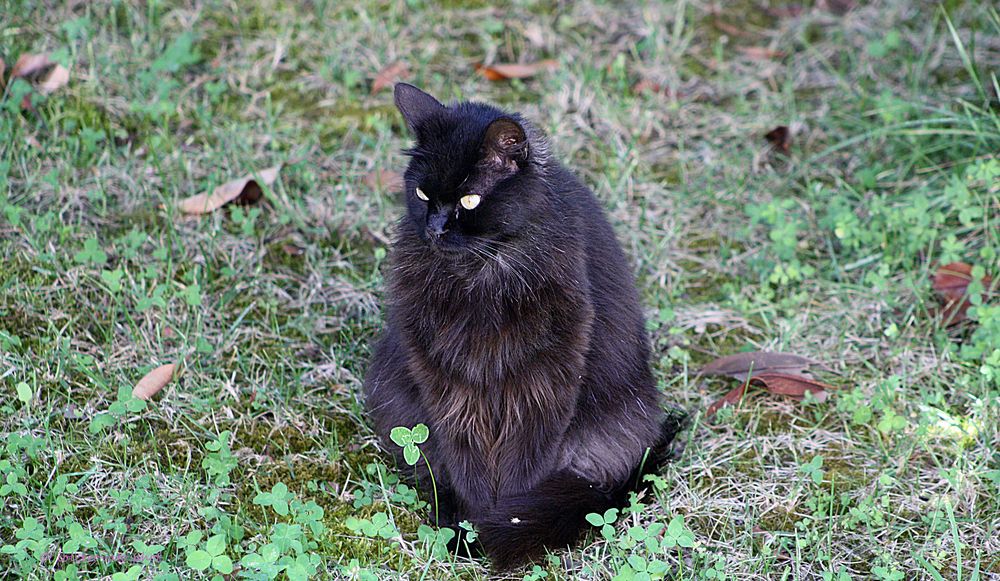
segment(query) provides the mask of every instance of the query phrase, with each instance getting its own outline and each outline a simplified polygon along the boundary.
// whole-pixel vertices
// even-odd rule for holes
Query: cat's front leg
[[[491,510],[495,502],[494,483],[497,468],[489,466],[488,456],[481,448],[474,446],[465,438],[449,438],[443,434],[439,434],[441,441],[441,451],[446,459],[446,468],[450,476],[450,481],[461,506],[460,510],[469,520],[473,520]]]
[[[431,516],[442,526],[455,526],[466,517],[460,502],[455,496],[448,468],[444,460],[447,456],[442,447],[441,439],[426,409],[420,401],[418,387],[406,369],[403,353],[395,335],[390,331],[377,345],[364,385],[366,410],[372,419],[382,447],[393,456],[401,473],[407,481],[415,486],[421,495],[430,505]],[[390,435],[393,428],[399,426],[411,428],[418,424],[428,425],[430,429],[430,438],[420,446],[422,456],[412,468],[407,467],[403,454],[403,449],[392,442]]]

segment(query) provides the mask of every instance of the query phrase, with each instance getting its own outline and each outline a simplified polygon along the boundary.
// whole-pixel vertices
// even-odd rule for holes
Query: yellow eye
[[[464,196],[460,199],[461,206],[467,210],[471,210],[475,208],[480,204],[481,200],[481,196],[473,194]]]
[[[419,188],[416,188],[415,193],[416,191],[416,195],[420,200],[427,201],[429,200],[428,196]]]

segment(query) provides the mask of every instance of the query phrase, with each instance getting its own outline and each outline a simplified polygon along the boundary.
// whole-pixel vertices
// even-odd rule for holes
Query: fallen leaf
[[[774,148],[787,154],[790,150],[791,140],[791,134],[787,126],[778,126],[764,135],[765,138]]]
[[[395,61],[378,72],[373,82],[371,90],[372,95],[386,88],[393,86],[397,80],[405,79],[409,77],[409,70],[407,65],[400,61]]]
[[[953,262],[938,268],[932,278],[932,288],[939,293],[951,300],[957,300],[962,298],[966,294],[968,285],[971,283],[972,278],[971,274],[972,266],[968,264],[960,262]]]
[[[52,61],[47,54],[22,54],[11,69],[9,81],[21,78],[34,85],[40,94],[47,95],[66,85],[69,80],[69,71],[61,65]],[[22,109],[36,112],[30,93],[23,96],[20,105]],[[0,60],[0,90],[5,86],[3,75],[3,64]]]
[[[835,388],[828,384],[799,375],[770,372],[755,374],[748,382],[763,387],[772,394],[789,396],[799,399],[803,398],[806,392],[812,392],[815,397],[825,400],[827,396],[826,392]]]
[[[270,186],[276,181],[281,165],[259,171],[256,178],[252,175],[228,182],[217,187],[211,194],[203,193],[195,195],[180,201],[177,206],[180,211],[187,214],[203,214],[211,212],[229,203],[234,202],[241,205],[250,205],[256,203],[263,195],[262,185]]]
[[[805,397],[806,392],[811,393],[814,399],[820,402],[826,401],[829,396],[829,390],[837,389],[836,387],[801,375],[770,372],[756,374],[749,379],[732,390],[709,406],[706,411],[706,416],[710,417],[723,407],[737,404],[744,395],[748,385],[754,385],[762,387],[772,394],[786,396],[799,400]]]
[[[133,390],[133,394],[137,399],[148,400],[158,392],[172,379],[176,366],[175,364],[166,364],[158,367],[152,370],[143,377],[135,386]]]
[[[518,64],[498,64],[490,65],[476,64],[475,68],[478,73],[490,81],[500,81],[518,78],[516,79],[531,77],[543,71],[555,69],[559,67],[558,61],[550,59],[539,61],[534,63]]]
[[[954,325],[966,319],[966,314],[971,305],[968,295],[968,287],[972,280],[972,265],[960,262],[953,262],[938,268],[932,278],[932,289],[940,294],[945,303],[941,313],[948,325]],[[989,286],[992,281],[991,277],[986,274],[981,281],[984,287]]]
[[[707,408],[706,415],[711,416],[724,406],[737,404],[743,396],[748,385],[764,387],[769,393],[802,399],[806,392],[811,392],[814,398],[824,402],[828,397],[828,391],[836,388],[807,376],[811,367],[823,367],[821,363],[808,358],[789,353],[747,352],[723,357],[708,364],[701,371],[701,375],[718,375],[732,377],[743,382]]]
[[[709,406],[706,411],[706,416],[710,417],[715,415],[717,411],[723,407],[736,404],[740,401],[744,394],[748,383],[741,383],[740,385],[729,392],[724,396]]]
[[[778,58],[782,58],[787,55],[782,51],[765,47],[755,46],[751,46],[747,47],[738,47],[738,51],[749,58],[759,60],[768,60]]]
[[[403,176],[398,172],[386,169],[374,170],[365,175],[364,180],[365,185],[371,189],[385,191],[397,191],[402,189],[404,185]]]
[[[770,372],[787,373],[797,375],[801,375],[811,367],[822,367],[821,363],[808,358],[789,353],[773,352],[744,352],[722,357],[708,364],[699,372],[703,375],[719,375],[732,377],[739,380],[746,380],[748,376],[753,377]]]
[[[39,79],[43,75],[49,73],[57,64],[50,60],[47,54],[31,54],[27,53],[21,55],[15,63],[11,71],[10,79],[23,78],[30,81]]]
[[[69,70],[57,63],[54,68],[38,84],[38,91],[44,95],[50,94],[68,84],[69,78]]]

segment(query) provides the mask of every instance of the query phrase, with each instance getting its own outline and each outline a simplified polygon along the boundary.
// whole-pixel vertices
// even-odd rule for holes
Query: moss
[[[662,185],[669,187],[680,186],[682,183],[682,177],[679,162],[673,162],[671,163],[655,163],[649,166],[648,175],[649,173],[649,179]]]
[[[254,420],[241,422],[234,428],[233,447],[248,447],[257,453],[272,456],[277,456],[289,454],[301,454],[319,447],[319,442],[306,434],[303,430],[290,425],[276,427],[264,421]]]
[[[297,246],[295,242],[290,240],[279,240],[268,245],[267,250],[263,258],[263,263],[268,271],[284,271],[300,275],[306,274],[307,259],[304,250]]]
[[[176,429],[162,424],[159,428],[154,427],[160,422],[151,421],[145,425],[148,431],[131,433],[129,442],[123,446],[111,445],[99,448],[108,457],[130,457],[140,462],[148,458],[154,458],[160,468],[195,469],[200,470],[202,460],[205,455],[204,446],[199,442],[192,440],[191,436],[180,432]]]
[[[863,488],[869,485],[871,478],[866,471],[855,462],[846,459],[842,456],[843,450],[836,448],[830,450],[825,450],[822,454],[824,458],[823,467],[825,474],[823,486],[840,497],[838,493],[849,492]],[[840,501],[836,499],[835,508]]]
[[[120,219],[116,219],[102,234],[101,238],[109,240],[125,235],[134,229],[144,233],[156,232],[162,229],[166,219],[152,203],[127,212],[119,212]]]
[[[802,520],[806,517],[780,507],[775,507],[757,518],[755,525],[761,529],[768,532],[789,531],[793,530],[796,523]]]

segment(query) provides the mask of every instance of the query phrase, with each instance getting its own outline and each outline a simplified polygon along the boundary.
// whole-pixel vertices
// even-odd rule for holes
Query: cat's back
[[[626,256],[611,224],[603,205],[596,195],[569,170],[561,166],[554,173],[553,183],[561,185],[557,196],[565,206],[564,211],[576,217],[586,262],[591,294],[597,316],[628,325],[627,334],[635,334],[637,324],[640,332],[644,334],[641,309],[630,262]]]

